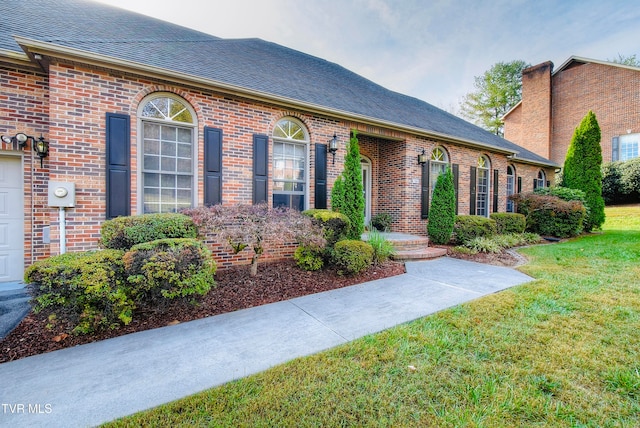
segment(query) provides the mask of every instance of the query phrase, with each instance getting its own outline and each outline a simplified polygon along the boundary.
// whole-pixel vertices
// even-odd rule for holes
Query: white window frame
[[[438,176],[445,173],[450,164],[449,161],[449,157],[447,151],[441,146],[437,146],[432,150],[430,158],[430,169],[429,173],[430,187],[430,197],[432,197],[434,191]]]
[[[619,136],[619,161],[625,161],[639,157],[640,157],[640,136],[639,132],[634,134],[624,134]]]
[[[507,169],[506,197],[507,195],[506,210],[508,212],[515,212],[515,205],[514,201],[510,200],[508,196],[515,194],[516,188],[516,170],[514,166],[508,164]]]
[[[303,194],[303,201],[304,205],[303,209],[308,209],[310,202],[310,192],[309,188],[310,178],[310,138],[308,130],[302,121],[292,117],[284,117],[279,119],[274,128],[272,135],[272,164],[271,162],[272,173],[271,177],[272,189],[271,202],[273,206],[273,200],[275,195],[282,194],[289,195],[294,194]],[[304,191],[301,193],[298,191],[275,191],[275,182],[287,182],[292,180],[275,179],[275,167],[276,163],[275,150],[275,144],[292,144],[304,147],[304,156],[305,168],[303,181],[296,181],[304,184]],[[297,133],[292,134],[289,129],[284,129],[281,125],[288,121],[300,127]],[[280,129],[286,136],[276,136],[276,129]],[[303,132],[299,136],[298,132]]]
[[[545,188],[546,186],[546,174],[543,170],[539,170],[538,173],[536,180],[537,183],[536,188]]]
[[[480,215],[486,217],[488,217],[490,213],[491,181],[491,163],[487,156],[481,155],[478,159],[477,163],[476,186],[476,215]],[[486,193],[480,193],[482,173],[486,173]],[[480,203],[484,201],[484,213],[481,214]],[[479,197],[483,195],[483,200]]]
[[[198,178],[197,162],[199,155],[199,149],[197,144],[198,132],[197,116],[190,103],[175,94],[163,92],[158,92],[145,97],[140,103],[138,109],[138,134],[137,143],[138,151],[137,160],[138,164],[137,173],[137,178],[138,182],[137,189],[138,193],[137,204],[137,210],[138,214],[145,214],[145,194],[144,177],[145,173],[156,173],[161,174],[160,170],[156,171],[149,171],[144,169],[144,129],[145,123],[152,123],[164,126],[172,126],[178,128],[187,128],[191,130],[192,163],[191,168],[191,207],[195,206],[198,194]],[[166,98],[178,102],[184,106],[190,114],[192,119],[191,123],[173,120],[169,118],[162,119],[143,116],[145,107],[151,102],[161,98]]]

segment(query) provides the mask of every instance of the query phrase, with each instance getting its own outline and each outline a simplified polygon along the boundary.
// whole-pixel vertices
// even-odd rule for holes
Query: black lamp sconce
[[[418,155],[418,165],[423,165],[427,163],[427,156],[425,152],[425,149],[422,149],[422,153]]]
[[[331,153],[333,157],[332,162],[333,165],[335,165],[335,156],[338,149],[338,143],[336,134],[334,132],[333,138],[329,141],[329,145],[327,149],[329,153]]]
[[[36,153],[39,157],[41,162],[41,167],[43,167],[43,159],[48,156],[49,150],[49,142],[45,141],[42,135],[37,139],[24,133],[21,132],[11,137],[5,136],[1,136],[1,139],[4,143],[13,145],[15,149],[22,149],[27,148],[28,142],[30,139],[32,142],[33,148]]]

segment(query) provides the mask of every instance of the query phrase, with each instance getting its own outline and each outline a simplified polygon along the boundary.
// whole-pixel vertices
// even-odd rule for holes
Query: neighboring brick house
[[[601,145],[604,162],[632,159],[639,156],[640,126],[640,68],[609,62],[572,56],[555,71],[553,62],[545,62],[523,70],[522,85],[522,101],[504,116],[504,134],[505,138],[558,164],[563,165],[574,131],[589,110],[594,111],[601,130]]]
[[[360,144],[367,205],[366,218],[381,212],[392,213],[392,230],[424,235],[430,193],[437,174],[450,164],[455,174],[459,213],[484,215],[508,209],[506,195],[521,186],[529,190],[532,179],[553,174],[555,164],[420,100],[388,90],[336,64],[259,39],[226,40],[113,7],[80,0],[6,0],[0,4],[0,134],[5,137],[0,148],[0,281],[19,279],[26,265],[65,249],[73,251],[97,248],[102,221],[115,216],[166,211],[205,204],[254,203],[260,201],[302,209],[330,207],[330,189],[343,168],[345,145],[356,129]],[[59,208],[61,197],[50,194],[59,184],[76,187],[73,207]],[[49,145],[48,155],[42,159],[33,150],[41,135]],[[327,148],[335,135],[339,147],[334,158]],[[424,151],[432,160],[420,166],[417,156]],[[66,228],[61,228],[60,218],[66,218]]]

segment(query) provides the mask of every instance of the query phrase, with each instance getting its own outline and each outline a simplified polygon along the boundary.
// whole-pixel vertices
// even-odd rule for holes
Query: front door
[[[371,218],[371,161],[365,157],[361,157],[361,164],[362,176],[363,190],[365,205],[365,225],[369,225]]]
[[[24,268],[24,199],[22,161],[21,157],[0,156],[0,282],[15,281],[22,280]]]

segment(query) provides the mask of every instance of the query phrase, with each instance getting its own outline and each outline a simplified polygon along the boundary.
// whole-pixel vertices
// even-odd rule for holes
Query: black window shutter
[[[476,215],[476,193],[477,177],[476,179],[477,168],[473,166],[470,169],[470,206],[469,215]]]
[[[534,178],[533,181],[533,187],[534,191],[536,189],[538,184],[538,180]]]
[[[612,161],[618,161],[619,159],[619,138],[617,137],[613,137],[612,140]]]
[[[130,116],[125,114],[106,113],[106,159],[107,168],[106,175],[106,218],[109,219],[120,216],[130,216],[130,211],[131,200],[130,189],[131,183],[130,176],[131,172],[130,161]]]
[[[522,191],[522,177],[517,177],[517,192],[515,193],[521,193]]]
[[[453,183],[454,187],[455,199],[455,210],[456,216],[458,213],[458,199],[459,192],[458,194],[459,178],[459,165],[457,164],[452,164]]]
[[[315,147],[315,209],[327,209],[327,144],[316,144]]]
[[[253,139],[253,203],[267,202],[268,190],[268,136],[258,134],[254,134]]]
[[[546,182],[546,187],[550,187],[550,182],[548,179]]]
[[[498,196],[499,192],[499,170],[495,169],[497,170],[494,170],[493,185],[493,212],[498,212],[498,206],[499,200]]]
[[[205,158],[204,173],[204,204],[208,206],[222,203],[222,130],[216,128],[204,127],[204,154]]]
[[[429,208],[430,176],[430,162],[428,161],[421,165],[422,170],[421,171],[421,219],[428,219]]]

